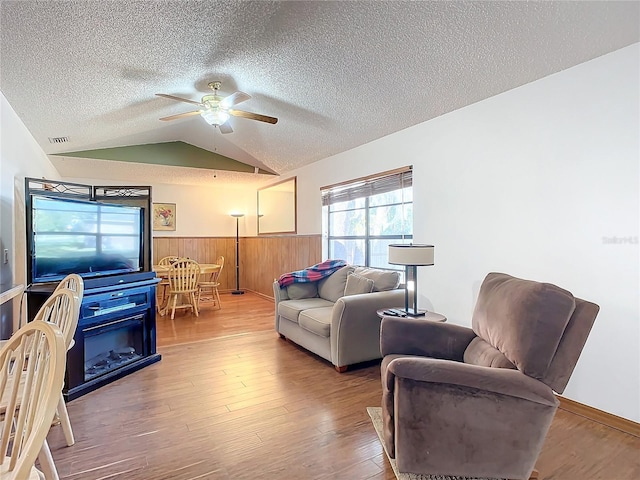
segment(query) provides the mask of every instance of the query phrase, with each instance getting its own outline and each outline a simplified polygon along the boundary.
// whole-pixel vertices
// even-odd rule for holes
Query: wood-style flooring
[[[75,446],[67,447],[60,427],[53,427],[48,439],[61,479],[85,480],[296,479],[395,480],[394,476],[366,412],[366,407],[380,405],[379,366],[377,362],[338,374],[329,363],[278,337],[273,328],[273,302],[247,292],[239,296],[222,294],[222,310],[203,308],[198,318],[187,312],[176,313],[176,318],[158,317],[158,348],[163,360],[77,399],[67,404],[76,440]],[[640,480],[640,439],[559,409],[536,467],[546,480]]]

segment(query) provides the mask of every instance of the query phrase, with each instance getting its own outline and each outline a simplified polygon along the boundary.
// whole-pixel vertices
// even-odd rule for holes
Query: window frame
[[[352,180],[324,187],[321,187],[322,203],[323,243],[323,253],[326,258],[333,258],[332,241],[354,241],[362,240],[364,244],[364,266],[381,269],[398,271],[404,274],[404,269],[400,266],[393,266],[388,264],[388,251],[386,266],[371,265],[372,261],[372,242],[382,240],[391,243],[402,243],[413,240],[413,209],[408,221],[410,225],[409,233],[398,233],[378,235],[371,235],[371,211],[378,208],[398,206],[403,209],[408,204],[413,208],[413,193],[408,201],[404,200],[404,194],[401,201],[371,205],[371,197],[382,193],[393,192],[413,186],[412,177],[412,166],[402,168]],[[363,211],[364,219],[364,235],[333,235],[331,217],[333,213]],[[358,200],[363,198],[364,202],[362,207],[353,207],[332,211],[332,206],[341,203]],[[397,188],[390,187],[397,179]],[[382,186],[382,191],[377,191],[379,186]],[[349,190],[352,185],[353,189]],[[337,191],[337,195],[333,195]]]

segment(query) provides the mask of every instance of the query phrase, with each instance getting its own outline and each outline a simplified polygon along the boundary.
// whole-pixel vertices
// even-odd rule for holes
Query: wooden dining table
[[[214,273],[220,269],[220,265],[216,264],[210,264],[200,263],[200,275],[208,275]],[[169,270],[171,269],[171,265],[153,265],[152,269],[155,272],[157,277],[162,278],[167,278]]]
[[[168,288],[161,288],[162,282],[158,285],[156,298],[157,308],[160,315],[165,315],[167,311],[167,305],[165,305],[168,298]],[[210,264],[204,263],[200,263],[200,277],[206,279],[211,277],[216,272],[220,270],[221,266],[214,263]],[[171,266],[169,265],[153,265],[152,269],[156,274],[157,277],[163,279],[167,279]]]

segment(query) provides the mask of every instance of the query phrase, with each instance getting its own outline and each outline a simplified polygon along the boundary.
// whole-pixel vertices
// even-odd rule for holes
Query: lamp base
[[[246,293],[242,290],[233,290],[231,293],[234,295],[240,295]]]
[[[412,308],[409,308],[405,310],[407,315],[412,317],[425,316],[427,312],[426,310],[416,310]]]

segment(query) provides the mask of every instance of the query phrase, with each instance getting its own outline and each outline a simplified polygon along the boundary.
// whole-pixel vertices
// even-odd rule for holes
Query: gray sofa
[[[371,360],[382,358],[380,350],[380,319],[377,314],[377,310],[404,305],[404,290],[397,288],[399,283],[399,273],[395,272],[347,265],[327,277],[316,282],[306,283],[294,283],[281,289],[277,280],[273,284],[275,303],[275,328],[282,338],[286,338],[310,351],[331,362],[338,372],[344,372],[349,365]]]

